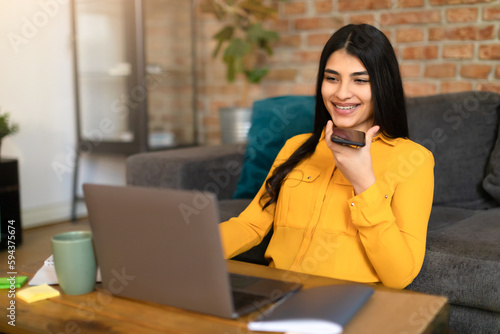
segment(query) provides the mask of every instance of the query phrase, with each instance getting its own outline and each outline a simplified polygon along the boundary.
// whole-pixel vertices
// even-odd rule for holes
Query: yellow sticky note
[[[30,303],[58,296],[60,295],[60,292],[46,284],[36,286],[23,289],[17,292],[16,296],[29,303]]]

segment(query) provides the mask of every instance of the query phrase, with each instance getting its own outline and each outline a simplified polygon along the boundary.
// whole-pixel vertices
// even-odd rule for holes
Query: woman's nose
[[[342,81],[338,86],[338,88],[335,94],[338,99],[341,100],[346,100],[352,97],[352,93],[350,88],[351,88],[348,82]]]

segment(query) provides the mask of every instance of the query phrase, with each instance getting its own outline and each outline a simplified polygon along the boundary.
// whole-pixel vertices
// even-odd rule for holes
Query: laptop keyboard
[[[258,281],[259,279],[260,278],[250,276],[238,275],[239,274],[230,273],[230,283],[233,289],[241,289],[246,287]]]
[[[230,281],[232,289],[233,302],[235,310],[239,314],[245,314],[254,310],[258,309],[271,303],[271,300],[267,296],[255,294],[250,293],[241,291],[241,289],[244,289],[254,283],[262,279],[257,277],[247,276],[230,273]]]
[[[245,314],[253,310],[258,309],[269,304],[271,304],[271,300],[264,296],[255,295],[243,292],[232,290],[234,308],[238,314]]]
[[[289,283],[279,282],[279,281],[256,277],[230,273],[230,281],[232,289],[233,305],[236,312],[240,316],[261,308],[277,301],[284,297],[289,296],[293,292],[299,289],[300,285]],[[276,294],[276,292],[280,292],[283,294]]]

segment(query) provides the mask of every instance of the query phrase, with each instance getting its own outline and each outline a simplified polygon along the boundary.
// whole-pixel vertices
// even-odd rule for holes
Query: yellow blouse
[[[270,266],[302,273],[318,275],[359,282],[381,282],[388,287],[403,288],[410,284],[420,271],[424,259],[427,227],[432,204],[434,184],[434,159],[431,152],[420,145],[407,139],[389,139],[381,135],[377,136],[371,146],[372,161],[376,182],[364,192],[355,196],[353,188],[335,166],[333,156],[326,144],[324,133],[313,155],[299,164],[287,177],[282,185],[277,203],[263,210],[258,200],[265,191],[263,186],[249,206],[239,216],[219,224],[226,258],[235,256],[257,245],[274,224],[274,233],[265,254],[270,262]],[[288,140],[278,155],[270,172],[289,157],[310,135],[306,134],[296,136]]]

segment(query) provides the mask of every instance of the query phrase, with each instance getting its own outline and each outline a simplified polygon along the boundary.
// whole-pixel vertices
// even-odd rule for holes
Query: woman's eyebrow
[[[325,69],[325,73],[334,74],[334,75],[338,75],[340,74],[336,71],[331,69]]]
[[[368,75],[368,72],[366,71],[361,71],[357,72],[353,72],[350,76],[352,77],[364,75]],[[337,71],[330,69],[325,69],[325,73],[333,74],[336,75],[340,75]]]

